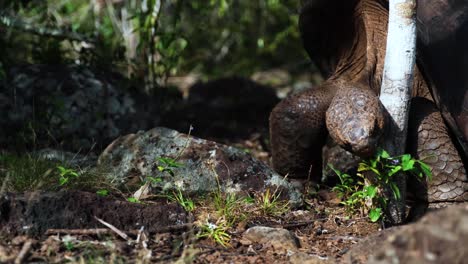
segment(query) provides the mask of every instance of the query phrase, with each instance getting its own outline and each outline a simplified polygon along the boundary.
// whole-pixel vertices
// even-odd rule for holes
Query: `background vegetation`
[[[211,78],[235,74],[247,76],[255,71],[269,68],[282,67],[292,71],[310,67],[302,47],[297,25],[299,4],[300,0],[99,0],[23,0],[21,1],[1,1],[0,6],[0,58],[3,73],[11,65],[21,63],[77,63],[91,66],[99,70],[116,70],[135,80],[145,80],[148,88],[164,86],[169,76],[196,73],[205,78]]]

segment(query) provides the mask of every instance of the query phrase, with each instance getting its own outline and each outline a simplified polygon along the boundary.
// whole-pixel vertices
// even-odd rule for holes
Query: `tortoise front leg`
[[[322,147],[325,143],[327,133],[325,123],[325,114],[336,90],[336,86],[330,83],[326,83],[319,87],[307,90],[289,97],[280,102],[273,110],[270,116],[270,141],[272,156],[273,167],[280,173],[295,178],[307,178],[311,167],[313,180],[318,181],[320,177]]]

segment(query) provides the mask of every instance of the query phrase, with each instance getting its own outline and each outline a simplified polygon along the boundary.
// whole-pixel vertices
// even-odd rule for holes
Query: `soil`
[[[249,242],[242,238],[243,231],[252,226],[264,226],[284,228],[294,233],[300,239],[300,247],[298,251],[316,257],[316,261],[335,263],[357,243],[367,237],[379,231],[380,225],[369,221],[366,217],[355,216],[350,218],[328,187],[323,187],[317,192],[310,191],[304,207],[276,217],[256,216],[240,224],[230,232],[232,237],[229,247],[224,247],[208,239],[197,239],[195,227],[191,225],[203,209],[187,214],[179,205],[163,200],[145,201],[145,204],[131,203],[120,197],[100,197],[95,193],[76,191],[65,191],[53,193],[39,192],[20,194],[4,194],[0,201],[0,262],[14,261],[21,257],[24,262],[45,263],[75,262],[88,263],[135,263],[139,261],[168,263],[181,259],[185,261],[192,259],[196,263],[288,263],[292,260],[291,252],[278,251],[269,246]],[[262,146],[260,136],[253,134],[249,140],[239,140],[230,144],[247,149],[256,157],[268,163],[268,153]],[[127,235],[125,239],[98,221],[95,217],[101,219]],[[27,255],[20,255],[26,249]],[[145,230],[139,231],[143,225]]]
[[[183,258],[187,258],[186,254],[195,254],[195,263],[276,263],[289,262],[290,253],[278,251],[271,247],[248,242],[241,238],[243,231],[252,226],[264,226],[284,228],[290,230],[300,239],[300,251],[324,260],[339,259],[356,243],[379,230],[379,225],[370,223],[367,218],[348,218],[343,209],[339,205],[330,203],[319,197],[309,201],[310,209],[294,211],[279,217],[256,217],[233,230],[230,246],[226,247],[221,246],[208,239],[197,239],[190,223],[191,218],[176,204],[164,202],[151,202],[144,205],[108,198],[99,197],[94,193],[70,191],[57,193],[30,193],[22,195],[5,195],[1,204],[1,224],[0,261],[14,260],[28,241],[33,242],[26,258],[27,262],[57,263],[67,259],[78,261],[82,258],[86,263],[92,259],[120,259],[125,263],[132,263],[150,251],[149,262],[171,262]],[[147,237],[145,243],[128,242],[116,233],[102,230],[106,226],[98,222],[93,216],[100,218],[128,235],[130,240],[136,240],[141,226],[145,226],[144,232]],[[72,241],[73,249],[66,245],[68,240]]]

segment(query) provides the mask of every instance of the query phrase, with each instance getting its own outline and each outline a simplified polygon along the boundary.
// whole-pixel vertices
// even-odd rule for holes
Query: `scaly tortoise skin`
[[[312,175],[319,175],[322,149],[328,132],[332,139],[342,147],[362,157],[370,155],[374,152],[385,130],[386,115],[378,98],[384,64],[388,15],[388,2],[383,0],[310,0],[304,4],[300,17],[300,27],[305,49],[327,79],[322,85],[291,96],[285,99],[274,108],[270,116],[270,137],[273,167],[281,173],[300,178],[307,177],[312,168]],[[441,52],[439,44],[430,42],[437,36],[448,33],[439,29],[449,20],[448,30],[465,37],[464,43],[468,43],[468,12],[468,4],[461,1],[433,0],[429,2],[420,1],[418,8],[418,51],[420,56],[415,71],[412,103],[410,114],[408,137],[408,151],[418,158],[423,158],[432,168],[433,180],[427,184],[409,180],[410,189],[414,189],[418,198],[426,202],[459,202],[468,200],[466,165],[466,146],[467,134],[466,123],[468,111],[467,81],[462,85],[450,86],[454,81],[448,81],[436,73],[446,73],[445,66],[437,64],[433,59],[441,59],[441,63],[451,65],[458,57],[431,56],[435,52]],[[467,78],[462,74],[452,74],[446,75],[451,78]],[[444,47],[458,45],[453,37]],[[463,67],[468,68],[468,56],[465,54]],[[447,91],[458,98],[451,101]],[[431,19],[434,15],[438,20]]]

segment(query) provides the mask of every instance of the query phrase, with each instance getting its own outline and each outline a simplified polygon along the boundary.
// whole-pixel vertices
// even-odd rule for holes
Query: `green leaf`
[[[59,181],[60,186],[62,186],[66,184],[69,180],[69,179],[65,177],[61,177],[60,176]]]
[[[162,182],[162,178],[158,177],[147,177],[148,180],[153,183],[157,183]]]
[[[134,197],[129,197],[128,199],[127,197],[127,201],[134,203],[141,203],[141,201]]]
[[[188,43],[188,41],[187,40],[183,38],[179,38],[178,41],[179,47],[181,51],[185,49],[187,47]]]
[[[358,172],[368,171],[369,170],[369,166],[365,163],[364,162],[360,162],[358,168]]]
[[[431,168],[425,163],[421,161],[418,161],[418,165],[419,164],[421,169],[424,174],[428,179],[430,182],[432,179],[432,175]]]
[[[183,167],[183,164],[175,162],[174,160],[172,163],[171,161],[170,165],[169,163],[170,167],[177,168]]]
[[[367,197],[372,199],[373,198],[376,196],[377,192],[377,187],[372,185],[370,185],[365,187],[365,192]]]
[[[405,154],[401,156],[401,162],[404,163],[405,163],[411,160],[411,155],[409,154]]]
[[[169,158],[162,157],[158,157],[160,158],[157,158],[157,162],[158,161],[162,163],[167,164],[169,162]]]
[[[412,169],[414,168],[415,160],[411,158],[411,155],[407,154],[406,154],[402,156],[402,165],[403,171],[407,171]]]
[[[102,190],[98,190],[97,193],[96,191],[97,195],[102,196],[107,196],[109,193],[109,191],[105,189],[100,189]]]
[[[194,210],[195,208],[194,202],[191,200],[187,200],[185,201],[181,204],[186,211],[190,211],[189,212]]]
[[[358,191],[354,193],[350,196],[350,199],[359,199],[365,197],[366,195],[365,191],[361,190],[362,191]]]
[[[160,162],[166,165],[167,167],[178,168],[183,166],[183,164],[179,163],[177,163],[174,159],[165,157],[161,157],[157,159]]]
[[[379,149],[377,153],[377,156],[379,156],[386,159],[390,158],[390,156],[388,152],[382,149]]]
[[[69,241],[64,241],[64,245],[66,249],[66,250],[70,251],[74,249],[74,245],[73,242]]]
[[[369,211],[369,217],[372,222],[376,222],[377,221],[381,218],[382,214],[382,209],[380,208],[374,208]]]
[[[252,197],[248,196],[244,198],[243,201],[248,204],[253,204],[255,203],[255,199]]]
[[[330,169],[338,176],[341,176],[341,172],[333,167],[332,164],[327,164]]]
[[[377,176],[381,176],[381,172],[377,169],[374,167],[370,167],[370,170],[376,174]]]
[[[400,199],[401,195],[398,187],[395,183],[391,182],[390,181],[390,186],[393,192],[395,199]]]
[[[63,173],[67,170],[62,166],[57,166],[57,169],[61,172],[59,173]]]
[[[402,165],[403,171],[408,171],[413,169],[414,167],[415,161],[413,160],[408,161],[407,163],[403,163]]]
[[[403,168],[399,165],[394,167],[393,167],[388,174],[388,176],[391,176],[395,174],[401,170]]]

